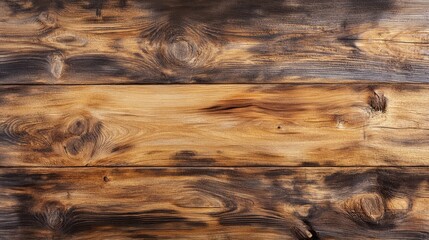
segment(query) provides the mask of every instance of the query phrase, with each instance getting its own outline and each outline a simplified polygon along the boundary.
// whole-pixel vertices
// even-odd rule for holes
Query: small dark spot
[[[369,97],[369,104],[371,108],[373,111],[385,113],[386,111],[387,103],[387,99],[384,95],[383,93],[377,94],[379,93],[373,92],[372,96]]]
[[[111,180],[107,177],[109,176],[104,176],[103,179],[104,182],[108,182]]]
[[[277,125],[277,129],[281,129],[281,128],[280,124],[278,127]]]

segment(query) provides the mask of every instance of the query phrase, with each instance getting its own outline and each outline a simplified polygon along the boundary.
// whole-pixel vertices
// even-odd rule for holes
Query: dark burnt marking
[[[125,8],[127,5],[127,0],[119,0],[119,4],[118,4],[120,8]]]
[[[244,111],[260,112],[274,115],[282,117],[290,116],[296,113],[302,112],[307,110],[307,106],[302,103],[289,103],[279,102],[248,99],[233,99],[229,100],[222,101],[215,105],[205,108],[200,110],[210,113],[219,114],[226,114]]]
[[[355,34],[354,30],[358,24],[359,25],[368,23],[373,25],[377,24],[379,20],[383,15],[384,13],[394,9],[395,7],[395,0],[350,0],[346,2],[347,6],[345,18],[341,24],[342,36],[338,37],[337,40],[344,45],[350,47],[353,55],[356,55],[360,53],[360,50],[356,43],[360,39]]]
[[[197,153],[197,152],[189,150],[185,150],[177,152],[176,152],[171,158],[178,161],[176,165],[179,166],[208,166],[212,165],[216,163],[216,160],[213,158],[203,157],[199,157]]]
[[[112,147],[111,153],[122,152],[124,152],[129,150],[134,147],[132,146],[134,145],[129,144],[126,144],[122,145],[118,145],[113,148]]]
[[[303,167],[317,167],[321,166],[320,163],[316,162],[302,162],[301,165]]]
[[[269,216],[259,215],[248,213],[247,214],[243,213],[244,214],[231,215],[227,216],[229,215],[219,217],[219,224],[223,226],[260,226],[265,228],[284,229],[287,222],[282,219],[282,218],[274,216]]]
[[[357,14],[370,14],[371,19],[369,20],[375,21],[379,19],[383,13],[390,10],[394,8],[395,2],[395,0],[349,0],[350,6],[350,10],[353,11]]]
[[[385,113],[386,112],[387,104],[387,99],[384,95],[383,93],[378,93],[374,91],[372,95],[370,97],[369,95],[368,103],[371,108],[373,111]]]
[[[37,12],[49,10],[51,8],[57,9],[59,10],[64,8],[64,0],[31,0],[31,4],[29,4],[25,1],[12,1],[8,0],[4,2],[8,5],[8,6],[13,12],[15,14],[21,12]]]
[[[275,178],[283,176],[289,176],[295,174],[293,173],[297,173],[293,170],[289,169],[270,169],[264,172],[264,176],[270,178]]]
[[[19,216],[18,220],[6,221],[0,221],[0,227],[3,229],[12,229],[18,226],[23,227],[22,233],[28,238],[32,239],[40,236],[40,232],[50,231],[52,235],[56,239],[60,239],[85,232],[96,231],[102,229],[111,228],[124,233],[136,228],[141,229],[150,230],[156,228],[174,226],[178,228],[197,227],[204,227],[208,224],[204,222],[194,221],[180,216],[180,213],[175,210],[169,209],[154,209],[146,211],[131,212],[123,211],[109,211],[109,205],[98,206],[89,210],[81,206],[65,206],[60,202],[37,198],[37,194],[29,194],[17,193],[12,195],[19,203],[15,212]],[[14,186],[21,188],[25,188],[30,187],[22,181],[21,176],[17,175],[9,175],[2,174],[0,178],[6,180],[6,186],[3,180],[0,184],[1,187]],[[62,192],[65,186],[50,186],[59,184],[59,181],[51,182],[42,181],[44,182],[34,182],[38,185],[32,190],[42,192],[52,188]],[[20,177],[16,182],[12,179],[18,176]],[[13,182],[13,185],[7,184],[7,182]]]
[[[179,21],[187,18],[215,26],[220,27],[229,21],[239,21],[245,24],[249,24],[252,19],[258,18],[262,15],[269,14],[270,16],[283,17],[290,14],[302,14],[307,12],[304,4],[297,6],[285,6],[283,1],[276,0],[265,3],[260,2],[256,0],[232,0],[222,0],[214,2],[209,1],[205,1],[201,4],[196,4],[192,1],[182,1],[178,0],[168,1],[163,1],[151,0],[146,2],[150,5],[150,9],[156,12],[167,14],[172,21]]]
[[[61,175],[56,173],[41,174],[37,173],[29,173],[23,169],[21,170],[16,170],[8,173],[0,174],[0,186],[4,188],[16,188],[20,187],[25,188],[30,188],[36,190],[41,190],[46,186],[44,186],[47,182],[51,182],[55,181],[60,180]]]
[[[327,186],[333,190],[359,188],[363,183],[367,182],[372,183],[365,189],[369,192],[378,192],[385,199],[389,199],[398,194],[406,193],[411,197],[418,188],[421,183],[429,181],[429,175],[415,174],[405,172],[399,169],[395,170],[389,169],[371,169],[371,170],[356,173],[343,171],[337,172],[325,177],[324,181]]]
[[[239,104],[241,103],[237,103],[235,104],[230,104],[220,105],[216,105],[206,108],[204,108],[205,111],[212,112],[226,111],[238,109],[243,108],[247,108],[253,106],[252,104],[245,103]]]
[[[97,75],[110,76],[115,77],[128,76],[132,70],[122,65],[118,60],[118,59],[111,56],[105,55],[97,54],[90,55],[73,56],[65,60],[65,65],[66,63],[69,69],[69,72],[73,73],[93,75]]]
[[[52,52],[37,52],[17,55],[6,58],[1,59],[0,64],[0,79],[7,79],[12,78],[21,82],[34,79],[35,76],[42,77],[49,77],[50,73],[50,65],[48,62],[48,57]]]
[[[336,38],[338,39],[337,40],[344,45],[351,48],[352,54],[356,55],[360,53],[360,49],[359,48],[356,44],[356,42],[358,39],[357,37],[351,36],[341,36]]]
[[[95,13],[97,17],[101,17],[102,13],[101,11],[103,7],[104,1],[105,0],[90,0],[89,4],[85,7],[88,9],[95,9]]]

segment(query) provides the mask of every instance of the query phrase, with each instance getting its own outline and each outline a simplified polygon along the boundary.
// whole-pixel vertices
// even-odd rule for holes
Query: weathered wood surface
[[[51,84],[130,83],[196,83],[317,82],[340,82],[356,80],[390,82],[427,82],[429,71],[429,0],[290,0],[286,1],[230,0],[213,1],[153,0],[138,1],[124,0],[76,0],[72,1],[24,0],[0,1],[0,84],[45,83]]]
[[[428,165],[429,113],[427,107],[428,85],[391,85],[373,86],[352,84],[346,85],[297,85],[215,85],[95,86],[6,86],[0,87],[0,166],[100,166],[104,165],[155,166],[356,166],[402,165],[415,166]]]
[[[383,169],[361,168],[321,168],[254,168],[250,169],[216,168],[207,169],[197,168],[174,169],[120,168],[74,168],[0,169],[0,237],[4,239],[193,239],[398,239],[429,239],[429,175],[426,168],[391,168]]]

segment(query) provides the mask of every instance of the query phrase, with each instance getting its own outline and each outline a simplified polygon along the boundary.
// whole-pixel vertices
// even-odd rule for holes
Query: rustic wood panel
[[[332,85],[327,84],[305,85],[207,85],[103,86],[4,86],[0,88],[0,166],[92,166],[96,165],[163,166],[358,166],[399,165],[417,166],[428,165],[429,117],[427,106],[428,87],[424,85]]]
[[[215,168],[208,169],[194,168],[179,169],[115,168],[76,168],[0,169],[0,237],[7,239],[199,239],[401,239],[429,239],[429,176],[426,168],[391,168],[383,169],[361,168],[321,168],[255,168],[249,169]]]
[[[426,82],[429,71],[429,18],[429,2],[425,0],[274,0],[267,1],[247,0],[196,1],[184,0],[148,0],[142,1],[120,0],[76,0],[72,1],[54,0],[8,0],[0,2],[0,84],[43,83],[55,84],[126,83],[195,83],[318,82],[371,81],[394,82]]]

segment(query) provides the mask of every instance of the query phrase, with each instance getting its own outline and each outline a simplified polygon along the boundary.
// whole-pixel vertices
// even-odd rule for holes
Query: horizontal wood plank
[[[216,168],[209,169],[195,168],[176,169],[118,168],[78,168],[0,169],[0,237],[7,239],[354,239],[429,239],[429,176],[426,168],[390,168],[384,169],[362,168],[321,168],[254,168],[250,169]]]
[[[6,86],[0,87],[0,166],[202,166],[379,166],[383,165],[412,166],[428,166],[429,118],[427,103],[429,88],[425,85],[406,84],[382,85],[335,85],[331,84],[301,85],[282,84],[278,85],[213,85],[99,86]]]
[[[138,1],[134,0],[106,0],[44,1],[11,0],[0,2],[0,84],[46,83],[50,84],[135,83],[254,83],[376,81],[381,82],[427,82],[429,71],[429,22],[428,16],[429,2],[425,0],[301,0],[282,1],[234,0],[209,1],[157,0]]]

